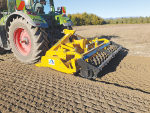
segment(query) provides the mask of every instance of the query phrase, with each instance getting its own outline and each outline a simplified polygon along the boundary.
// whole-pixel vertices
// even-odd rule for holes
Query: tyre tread
[[[31,30],[31,33],[32,37],[30,38],[33,38],[33,42],[35,43],[34,54],[33,53],[31,58],[26,60],[18,58],[18,57],[15,53],[16,50],[14,49],[12,49],[12,53],[13,52],[15,57],[20,60],[20,62],[29,64],[34,63],[38,61],[43,54],[44,56],[46,52],[49,48],[48,49],[48,44],[47,37],[46,39],[47,33],[42,31],[44,31],[44,29],[36,27],[35,27],[31,25],[22,17],[17,17],[16,19],[14,18],[10,25],[9,29],[8,34],[10,34],[10,32],[11,24],[15,21],[19,21],[20,23],[20,20],[23,24],[27,26],[27,28]],[[10,40],[12,40],[12,38],[10,35],[8,38],[8,40],[11,42]]]

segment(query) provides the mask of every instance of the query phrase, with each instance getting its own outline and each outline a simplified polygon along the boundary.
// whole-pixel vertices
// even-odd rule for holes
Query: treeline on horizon
[[[80,13],[74,14],[68,14],[68,16],[72,21],[74,26],[90,25],[97,25],[112,24],[137,24],[146,23],[150,23],[150,17],[135,17],[125,18],[121,17],[123,18],[112,19],[108,19],[104,20],[104,19],[96,15],[91,13],[92,14],[89,14],[85,12],[81,14]]]

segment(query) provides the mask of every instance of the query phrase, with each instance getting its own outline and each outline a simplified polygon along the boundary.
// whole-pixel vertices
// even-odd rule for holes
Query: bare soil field
[[[95,113],[104,112],[108,113],[125,112],[133,112],[137,113],[150,112],[150,31],[150,24],[135,24],[131,25],[113,25],[91,26],[81,26],[72,28],[80,35],[89,38],[93,37],[106,38],[115,42],[123,46],[123,50],[114,58],[110,62],[107,66],[104,67],[102,71],[98,74],[98,78],[94,80],[89,80],[82,78],[77,74],[73,75],[61,73],[49,68],[45,68],[35,67],[35,64],[29,65],[18,62],[11,52],[7,52],[0,55],[0,113],[5,113],[9,112],[16,113],[50,113],[56,112],[63,113],[70,112],[68,113],[80,112],[78,113],[87,112]]]
[[[150,24],[127,24],[123,25],[110,25],[92,26],[85,26],[79,27],[77,26],[72,29],[77,30],[77,32],[76,33],[84,37],[90,38],[93,37],[98,37],[102,38],[103,37],[113,41],[117,43],[118,43],[124,47],[128,50],[128,55],[148,56],[150,57],[150,53],[149,55],[150,49],[150,31],[149,33],[150,28]]]

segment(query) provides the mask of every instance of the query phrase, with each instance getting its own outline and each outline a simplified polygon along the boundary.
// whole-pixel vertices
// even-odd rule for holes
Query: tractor
[[[9,50],[11,49],[14,54],[21,62],[26,63],[32,63],[37,62],[40,57],[45,54],[46,51],[63,36],[63,29],[68,28],[68,29],[72,29],[71,25],[73,25],[72,21],[66,16],[66,8],[64,7],[58,7],[56,12],[55,9],[53,0],[50,0],[46,2],[50,4],[49,12],[46,14],[40,11],[40,7],[36,13],[33,8],[34,4],[36,4],[40,2],[39,0],[0,0],[0,51],[4,53],[4,50]]]

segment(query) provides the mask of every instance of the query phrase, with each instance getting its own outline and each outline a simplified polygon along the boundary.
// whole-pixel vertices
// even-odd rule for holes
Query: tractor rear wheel
[[[46,51],[49,49],[48,46],[49,41],[47,39],[47,35],[44,31],[43,29],[36,27],[31,26],[25,19],[21,17],[19,19],[18,17],[12,21],[9,27],[9,33],[8,31],[10,45],[12,49],[12,51],[17,59],[24,63],[33,63],[37,62],[42,55],[45,55]]]

